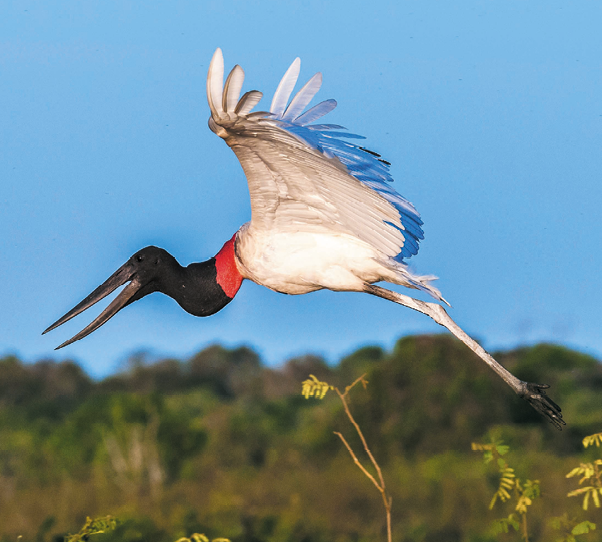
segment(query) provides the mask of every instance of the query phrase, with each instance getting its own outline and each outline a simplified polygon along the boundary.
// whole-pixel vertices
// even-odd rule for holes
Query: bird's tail
[[[386,267],[392,271],[392,277],[388,278],[389,281],[403,286],[426,292],[435,299],[444,303],[449,306],[451,306],[436,287],[430,284],[439,278],[432,275],[414,275],[409,269],[406,264],[398,262],[391,258]]]

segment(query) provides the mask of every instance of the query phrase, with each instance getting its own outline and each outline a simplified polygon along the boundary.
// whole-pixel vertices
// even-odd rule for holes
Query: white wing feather
[[[239,100],[240,94],[244,80],[244,70],[238,65],[236,65],[229,75],[224,85],[222,105],[225,112],[234,113],[236,107]]]
[[[291,93],[297,81],[300,70],[300,59],[296,58],[286,72],[279,84],[273,98],[270,110],[271,113],[277,116],[282,115],[287,105]]]
[[[260,91],[249,91],[244,94],[236,106],[234,112],[236,115],[245,116],[257,105],[261,99],[263,95]]]
[[[300,115],[311,100],[320,89],[322,82],[322,73],[316,73],[303,87],[295,96],[282,116],[282,120],[293,121]]]
[[[212,116],[216,121],[221,118],[223,114],[222,99],[224,65],[222,52],[220,48],[217,48],[212,58],[209,69],[207,81],[207,96]]]
[[[251,223],[254,230],[298,231],[303,224],[305,231],[336,231],[350,234],[372,245],[385,255],[392,257],[399,253],[404,241],[403,233],[388,222],[401,226],[398,213],[384,198],[346,173],[336,159],[327,159],[318,152],[306,147],[295,138],[277,127],[258,123],[247,133],[241,130],[234,134],[230,133],[227,141],[240,161],[248,181],[251,198],[252,219]]]

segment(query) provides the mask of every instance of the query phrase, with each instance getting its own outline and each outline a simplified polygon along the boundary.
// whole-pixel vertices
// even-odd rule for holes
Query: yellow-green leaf
[[[501,444],[496,447],[498,452],[501,456],[505,455],[509,450],[509,446],[507,445],[501,445]]]
[[[596,489],[592,489],[591,491],[592,497],[597,508],[598,507],[599,509],[600,505],[600,502],[597,490]]]
[[[571,534],[575,535],[586,534],[590,532],[591,531],[596,529],[596,524],[593,523],[588,521],[583,521],[575,526],[571,531]]]
[[[592,486],[588,486],[586,487],[580,488],[572,491],[567,494],[568,497],[576,496],[589,491],[591,488],[592,490]]]

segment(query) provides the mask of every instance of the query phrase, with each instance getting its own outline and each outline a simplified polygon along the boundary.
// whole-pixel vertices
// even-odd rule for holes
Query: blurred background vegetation
[[[545,344],[496,354],[496,358],[521,379],[552,385],[550,396],[562,406],[568,426],[560,433],[517,397],[463,345],[446,335],[403,337],[389,353],[377,347],[362,348],[333,366],[312,355],[289,360],[280,368],[267,368],[252,349],[212,346],[187,359],[146,360],[143,355],[132,356],[125,371],[99,381],[92,380],[75,362],[25,364],[13,356],[0,359],[0,542],[16,542],[18,536],[38,542],[60,541],[67,532],[77,532],[88,516],[113,515],[122,520],[115,532],[95,537],[95,541],[127,541],[169,542],[196,532],[227,537],[234,542],[274,541],[337,542],[383,541],[385,525],[381,501],[370,482],[357,469],[333,431],[342,431],[357,451],[361,449],[334,393],[322,401],[303,399],[300,384],[310,373],[342,389],[365,372],[370,385],[351,392],[351,408],[383,470],[393,501],[394,540],[454,542],[495,540],[488,532],[492,521],[504,514],[487,508],[499,480],[470,447],[472,441],[503,440],[512,447],[507,459],[522,477],[541,480],[542,497],[529,509],[531,540],[554,540],[547,519],[552,516],[581,514],[580,501],[565,497],[575,486],[575,481],[564,477],[576,464],[600,450],[582,450],[581,438],[602,429],[602,367],[597,359],[559,346]],[[516,533],[499,536],[498,540],[518,540]],[[599,522],[595,508],[588,518]]]

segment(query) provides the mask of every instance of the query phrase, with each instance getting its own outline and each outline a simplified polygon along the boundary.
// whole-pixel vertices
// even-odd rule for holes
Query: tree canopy
[[[472,352],[447,335],[402,337],[390,352],[373,345],[362,348],[331,366],[315,354],[291,359],[278,368],[266,367],[252,348],[212,346],[186,359],[148,360],[142,353],[132,357],[123,371],[96,382],[75,361],[24,363],[12,355],[0,360],[0,541],[13,541],[21,534],[25,540],[47,541],[78,528],[88,516],[112,514],[124,520],[113,534],[99,535],[104,540],[173,540],[197,531],[241,541],[356,541],[380,538],[384,527],[378,503],[332,432],[350,430],[341,406],[336,400],[308,401],[301,396],[301,383],[310,374],[343,388],[365,372],[369,384],[367,390],[353,390],[351,407],[386,475],[393,498],[393,521],[403,540],[480,541],[491,518],[486,505],[489,488],[483,465],[470,452],[470,442],[495,434],[521,452],[515,463],[539,470],[533,477],[555,480],[545,489],[553,506],[567,495],[562,479],[565,467],[581,449],[581,438],[602,428],[602,365],[594,358],[558,345],[544,344],[495,354],[497,359],[520,378],[553,385],[550,394],[563,408],[568,427],[559,433],[514,394]],[[538,531],[544,541],[543,518]],[[536,529],[539,511],[533,510]]]

